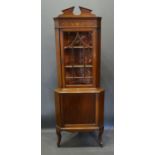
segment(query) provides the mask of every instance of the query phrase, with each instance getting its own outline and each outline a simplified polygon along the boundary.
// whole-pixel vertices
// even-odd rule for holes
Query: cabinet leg
[[[56,129],[57,137],[58,138],[57,141],[57,146],[60,147],[61,137],[61,131],[58,129]]]
[[[99,130],[98,139],[100,147],[101,146],[103,146],[103,142],[102,137],[104,129],[104,127],[101,127]]]

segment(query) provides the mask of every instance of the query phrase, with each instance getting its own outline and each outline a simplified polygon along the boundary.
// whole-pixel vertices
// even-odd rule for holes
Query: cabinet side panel
[[[93,31],[93,63],[94,69],[93,70],[94,82],[93,80],[94,84],[94,87],[96,87],[97,83],[97,77],[96,79],[98,70],[97,65],[97,58],[98,60],[97,55],[97,47],[96,49],[97,45],[97,41],[96,36],[97,36],[96,31],[96,27]]]
[[[62,106],[62,116],[64,124],[95,124],[96,120],[95,119],[96,107],[95,98],[95,94],[64,94],[62,98],[63,102],[61,106]]]
[[[59,95],[62,95],[56,92],[55,93],[55,113],[56,121],[56,125],[61,126],[61,116],[60,107],[61,109],[60,104],[61,100],[60,99],[61,96]]]
[[[100,95],[99,100],[99,125],[100,127],[104,126],[104,92],[102,92],[98,95]]]
[[[94,66],[95,70],[94,68],[95,82],[95,87],[99,87],[100,85],[100,65],[101,53],[100,54],[101,49],[100,51],[101,47],[100,48],[101,44],[100,41],[101,43],[101,36],[100,32],[101,34],[100,28],[98,28],[94,30]]]
[[[96,34],[97,32],[97,38],[96,36],[97,42],[97,48],[96,46],[97,50],[96,54],[97,56],[97,68],[96,81],[97,79],[96,87],[99,87],[100,85],[100,71],[101,73],[100,68],[101,64],[99,63],[101,63],[100,58],[101,60],[101,30],[102,29],[98,28]]]
[[[55,33],[56,47],[56,52],[57,66],[57,73],[58,83],[58,87],[62,87],[62,81],[61,66],[61,58],[60,43],[60,36],[59,29],[55,29]]]

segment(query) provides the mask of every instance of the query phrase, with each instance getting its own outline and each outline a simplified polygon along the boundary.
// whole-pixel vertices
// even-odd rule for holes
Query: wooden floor
[[[97,135],[95,132],[85,133],[74,133],[62,132],[62,136],[61,147],[58,148],[56,145],[57,138],[55,132],[55,130],[47,130],[43,129],[42,132],[41,149],[42,155],[83,155],[81,154],[88,155],[113,155],[114,153],[114,132],[112,128],[108,128],[107,130],[106,128],[103,136],[103,140],[104,146],[102,147],[99,146],[97,142]]]

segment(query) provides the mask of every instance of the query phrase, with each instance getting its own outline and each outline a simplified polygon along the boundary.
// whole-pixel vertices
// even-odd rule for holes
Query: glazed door
[[[76,31],[70,30],[64,30],[60,32],[62,33],[60,38],[62,38],[60,42],[61,44],[61,55],[62,73],[62,77],[63,87],[94,87],[95,81],[95,64],[96,62],[95,51],[94,32],[93,30],[80,30]]]

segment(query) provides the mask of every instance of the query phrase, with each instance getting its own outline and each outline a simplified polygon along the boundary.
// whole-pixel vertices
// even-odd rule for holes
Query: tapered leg
[[[61,138],[61,131],[58,129],[56,129],[57,137],[58,138],[57,143],[58,148],[60,146]]]
[[[104,127],[101,127],[99,130],[98,139],[100,147],[101,146],[103,146],[103,142],[102,137],[104,129]]]

